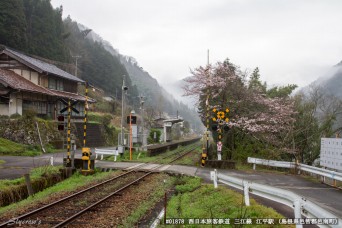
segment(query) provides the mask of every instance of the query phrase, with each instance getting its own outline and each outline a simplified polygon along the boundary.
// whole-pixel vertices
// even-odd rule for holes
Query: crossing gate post
[[[70,155],[71,139],[70,140],[71,132],[71,103],[69,99],[68,102],[68,114],[67,131],[67,152],[66,167],[71,167],[71,159]]]
[[[92,171],[90,169],[90,148],[84,147],[82,149],[82,172]]]
[[[91,153],[91,149],[88,147],[86,147],[86,139],[87,123],[87,119],[88,101],[88,84],[86,81],[85,86],[85,96],[84,115],[84,130],[83,139],[82,158],[82,172],[92,172],[90,165],[91,163],[91,158],[90,160]]]

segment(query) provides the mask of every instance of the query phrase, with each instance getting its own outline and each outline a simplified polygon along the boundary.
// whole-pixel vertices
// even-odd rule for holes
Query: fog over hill
[[[303,91],[307,91],[310,85],[317,86],[321,87],[327,94],[333,95],[341,99],[342,99],[342,61],[337,64],[326,70],[321,77],[320,77],[314,81],[308,86],[303,88]]]
[[[189,122],[190,122],[192,128],[200,131],[203,126],[198,116],[197,112],[194,108],[193,103],[189,102],[181,96],[183,93],[181,88],[182,84],[176,85],[169,87],[168,86],[166,91],[158,82],[155,78],[154,78],[138,64],[138,61],[133,57],[123,55],[108,42],[93,31],[87,35],[87,38],[95,42],[101,43],[108,52],[114,56],[120,59],[120,61],[125,67],[133,85],[137,88],[140,95],[144,97],[146,109],[149,107],[155,110],[155,113],[164,113],[166,115],[174,117],[178,115]],[[80,31],[81,30],[89,29],[86,26],[79,24]],[[138,108],[139,103],[137,101],[134,108]],[[132,100],[138,101],[138,96]]]

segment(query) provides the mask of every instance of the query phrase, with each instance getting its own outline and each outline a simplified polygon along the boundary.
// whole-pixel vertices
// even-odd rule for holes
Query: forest
[[[193,118],[193,110],[190,110],[187,106],[176,100],[161,87],[159,85],[157,81],[139,67],[136,62],[127,61],[128,58],[120,54],[113,54],[103,42],[92,39],[89,35],[93,31],[72,20],[70,16],[62,19],[63,11],[63,7],[53,8],[49,0],[5,0],[0,2],[0,44],[4,45],[17,50],[52,63],[86,81],[96,88],[103,89],[105,96],[109,96],[117,100],[121,100],[121,91],[123,78],[125,74],[125,82],[129,89],[129,93],[127,94],[128,104],[137,110],[140,106],[138,96],[144,96],[146,103],[146,112],[151,116],[157,116],[161,113],[165,112],[172,116],[179,112],[181,116],[191,122],[193,127],[200,126],[201,124],[198,118]],[[114,107],[121,107],[117,105]]]

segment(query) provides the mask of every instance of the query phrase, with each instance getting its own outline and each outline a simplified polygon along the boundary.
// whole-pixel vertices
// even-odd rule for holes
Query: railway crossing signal
[[[57,117],[58,123],[58,130],[60,131],[64,131],[64,126],[65,124],[64,123],[65,119],[63,115],[61,115]]]
[[[137,122],[137,116],[129,115],[131,116],[127,116],[127,124],[136,124]]]
[[[59,101],[61,101],[66,107],[60,110],[60,112],[61,114],[65,112],[66,111],[68,111],[70,105],[70,109],[76,113],[79,114],[79,111],[75,108],[74,107],[79,101],[77,100],[72,103],[71,104],[69,99],[68,102],[63,99],[59,99]]]
[[[215,114],[213,118],[212,116],[212,120],[218,124],[212,124],[212,130],[218,132],[218,136],[217,149],[218,160],[221,160],[222,146],[222,141],[221,143],[222,137],[222,127],[223,125],[223,129],[226,133],[229,129],[229,126],[227,125],[229,121],[228,114],[230,112],[229,108],[227,108],[224,110],[218,110],[215,108],[212,110]]]
[[[71,110],[77,113],[79,113],[79,112],[76,108],[72,107],[78,103],[78,101],[74,101],[72,104],[70,100],[69,99],[67,103],[64,99],[59,99],[62,103],[66,105],[68,107],[66,107],[61,110],[60,111],[61,114],[65,112],[66,111],[68,111],[67,131],[67,152],[66,167],[71,167],[71,160],[70,156],[71,140],[70,138],[71,134]],[[63,128],[64,130],[64,127]]]

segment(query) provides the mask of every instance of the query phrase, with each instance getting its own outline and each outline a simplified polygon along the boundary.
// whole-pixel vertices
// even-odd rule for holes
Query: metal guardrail
[[[211,172],[211,177],[214,182],[214,186],[217,187],[218,182],[231,186],[238,189],[243,190],[244,194],[244,199],[246,206],[250,206],[249,197],[249,193],[263,197],[277,202],[288,206],[294,209],[294,220],[299,221],[296,225],[297,228],[301,228],[303,227],[300,221],[302,220],[301,215],[303,215],[307,218],[315,218],[319,219],[326,218],[331,220],[326,224],[317,224],[317,226],[322,227],[340,227],[342,220],[335,215],[303,197],[296,194],[290,191],[282,189],[260,184],[229,176],[221,174],[218,174],[216,170]]]
[[[114,155],[114,161],[118,160],[117,159],[118,153],[119,155],[118,150],[114,149],[101,149],[95,148],[95,152],[96,156],[95,159],[97,159],[98,155],[101,155],[101,160],[103,160],[103,155]]]
[[[334,180],[342,181],[342,173],[334,171],[321,168],[309,166],[309,165],[302,164],[298,164],[298,168],[303,171],[304,171],[316,174],[333,179]]]
[[[330,178],[334,180],[342,181],[342,173],[334,171],[316,167],[311,166],[299,163],[282,161],[268,160],[256,158],[248,157],[248,158],[247,162],[253,164],[253,168],[254,170],[256,164],[269,166],[287,168],[298,168],[296,169],[316,174],[317,174],[321,176]]]
[[[248,157],[247,161],[248,163],[257,164],[263,165],[276,167],[289,168],[293,168],[295,167],[295,163],[293,162],[280,161],[272,160],[268,160],[257,158]]]

